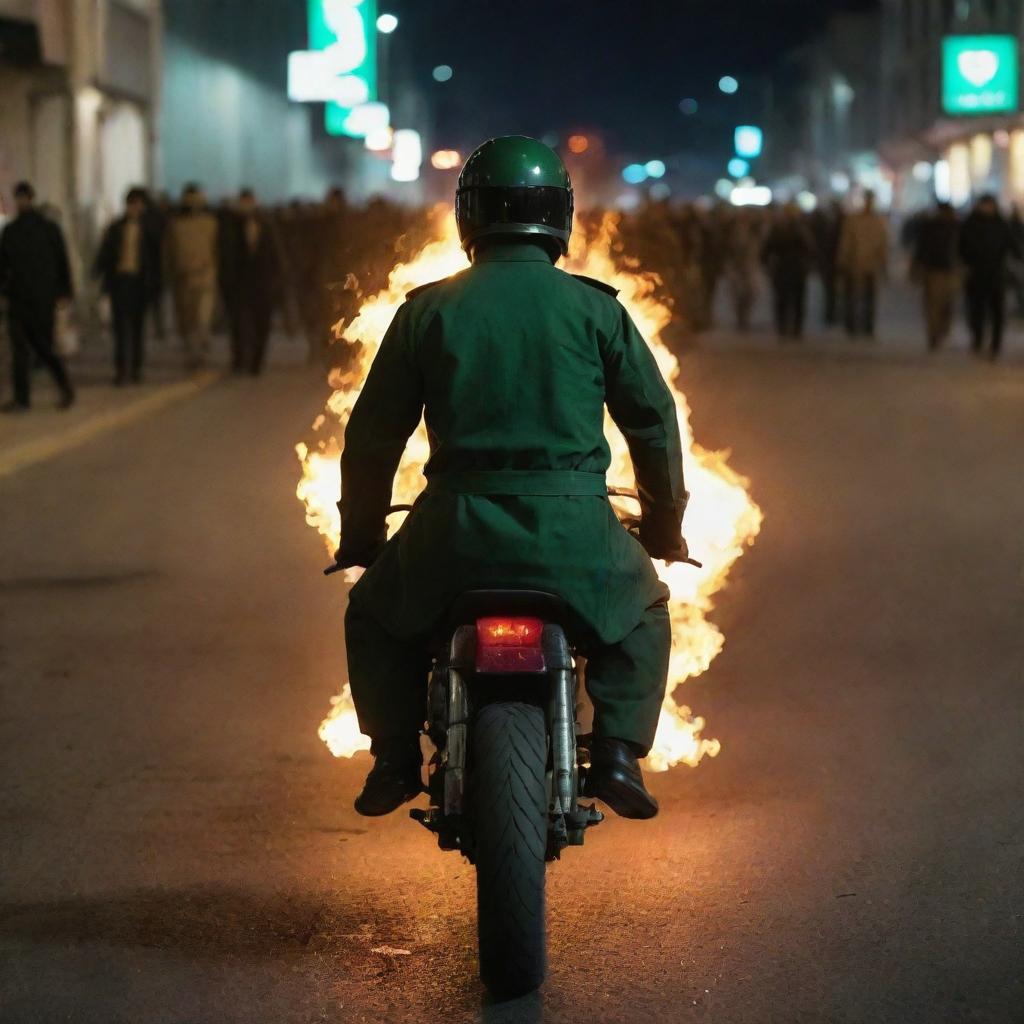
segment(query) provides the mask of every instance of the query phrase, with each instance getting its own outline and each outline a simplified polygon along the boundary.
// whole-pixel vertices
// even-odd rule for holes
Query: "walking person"
[[[181,210],[170,220],[167,229],[167,262],[170,271],[178,328],[184,347],[189,368],[194,370],[204,364],[208,356],[211,327],[216,297],[218,261],[218,225],[216,217],[207,209],[205,198],[198,185],[190,183],[183,189]]]
[[[839,242],[844,218],[843,208],[839,200],[833,200],[827,209],[817,209],[812,216],[812,228],[815,240],[817,264],[823,292],[823,321],[826,326],[834,326],[838,321],[839,297],[839,283],[837,266]]]
[[[140,188],[131,188],[126,195],[124,214],[109,225],[104,234],[94,265],[94,273],[101,279],[103,291],[109,296],[115,345],[115,386],[141,382],[144,359],[144,328],[147,308],[158,285],[160,256],[159,244],[147,215],[146,193]]]
[[[965,221],[960,233],[959,254],[966,270],[965,294],[972,351],[979,355],[986,351],[990,358],[996,359],[1001,351],[1005,314],[1005,299],[1008,261],[1013,257],[1020,258],[1020,248],[1011,226],[1001,214],[994,195],[982,195]]]
[[[232,368],[234,372],[257,375],[262,371],[270,330],[272,313],[280,288],[281,269],[277,245],[270,222],[257,207],[255,196],[251,189],[243,189],[239,195],[236,212],[226,223],[221,251],[221,279],[231,334]]]
[[[779,341],[802,338],[805,317],[806,283],[814,258],[814,244],[812,236],[795,202],[790,201],[785,204],[770,228],[763,244],[761,254],[772,286],[775,327]]]
[[[74,403],[75,394],[62,359],[54,352],[54,334],[56,311],[59,302],[70,300],[72,293],[71,275],[66,246],[59,226],[42,215],[34,206],[35,192],[30,183],[22,182],[15,186],[14,195],[17,216],[6,225],[0,238],[0,292],[6,300],[12,367],[13,399],[2,407],[4,412],[14,413],[26,411],[30,408],[32,360],[37,361],[49,371],[61,394],[58,408],[67,409]]]
[[[861,209],[845,218],[840,234],[837,264],[844,281],[845,299],[845,325],[848,335],[874,337],[878,282],[885,273],[888,261],[888,233],[885,221],[875,210],[874,192],[866,191]]]
[[[751,313],[757,297],[761,241],[757,213],[748,208],[738,208],[729,223],[724,236],[723,267],[733,305],[737,330],[744,333],[749,330]]]
[[[921,283],[928,349],[933,351],[939,348],[948,338],[952,325],[955,299],[958,287],[958,249],[960,228],[957,215],[949,202],[940,202],[932,214],[921,220],[914,235],[912,263],[912,278]]]

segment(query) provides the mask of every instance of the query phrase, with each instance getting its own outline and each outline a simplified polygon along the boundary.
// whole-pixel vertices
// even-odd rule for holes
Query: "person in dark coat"
[[[115,384],[120,386],[141,380],[144,357],[144,324],[147,307],[159,282],[160,247],[147,215],[146,195],[141,188],[133,188],[127,193],[124,214],[110,224],[104,234],[94,265],[94,273],[101,278],[104,292],[110,297],[115,347]]]
[[[777,335],[781,341],[788,337],[799,339],[803,333],[807,278],[814,261],[815,248],[812,235],[795,203],[787,202],[766,236],[761,253],[772,285],[774,300],[774,316]]]
[[[968,322],[971,334],[972,351],[979,355],[985,350],[986,334],[989,340],[988,355],[995,359],[1001,351],[1008,261],[1011,257],[1020,255],[1019,246],[1009,223],[1001,216],[995,197],[985,194],[978,200],[972,213],[966,218],[960,233],[959,254],[967,273],[965,287]]]
[[[919,218],[913,236],[912,277],[922,285],[928,346],[931,351],[937,349],[948,337],[952,325],[954,304],[958,283],[958,248],[960,224],[951,203],[941,201],[932,215]]]
[[[818,271],[821,281],[824,299],[823,308],[823,318],[826,326],[832,326],[838,322],[838,300],[839,290],[838,257],[839,242],[844,218],[843,208],[839,201],[834,200],[827,209],[818,209],[812,216],[812,230],[815,242]]]
[[[3,407],[4,412],[19,412],[27,410],[30,404],[32,362],[34,358],[49,371],[61,393],[59,408],[67,410],[74,402],[74,391],[63,362],[53,349],[56,308],[59,301],[70,299],[72,292],[71,274],[65,242],[59,226],[42,215],[34,206],[35,191],[28,182],[20,182],[13,191],[18,214],[5,228],[0,238],[0,293],[6,298],[12,361],[13,400]]]
[[[258,375],[262,370],[270,331],[273,307],[280,288],[281,268],[277,242],[271,222],[258,210],[253,190],[245,189],[240,193],[236,210],[223,224],[221,253],[221,282],[230,325],[233,371]]]

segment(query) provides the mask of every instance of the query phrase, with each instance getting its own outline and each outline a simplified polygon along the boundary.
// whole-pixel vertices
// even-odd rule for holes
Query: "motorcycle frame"
[[[476,708],[499,698],[532,701],[544,707],[548,742],[547,789],[548,801],[548,829],[547,860],[557,859],[565,845],[582,845],[585,829],[603,819],[600,813],[579,803],[581,778],[577,697],[579,680],[568,638],[562,626],[546,622],[541,639],[546,671],[534,674],[521,673],[498,676],[480,676],[475,669],[477,635],[475,624],[456,627],[444,653],[436,660],[428,689],[428,734],[437,749],[431,761],[428,791],[432,800],[429,810],[416,809],[409,813],[437,835],[441,849],[459,849],[470,861],[474,861],[473,810],[467,795],[471,781],[471,721]]]

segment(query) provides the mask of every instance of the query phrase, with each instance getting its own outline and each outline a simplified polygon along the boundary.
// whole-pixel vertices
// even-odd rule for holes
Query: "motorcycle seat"
[[[575,621],[572,611],[563,599],[551,593],[529,590],[475,590],[465,592],[456,598],[446,618],[448,628],[473,624],[478,618],[493,616],[527,616],[541,619],[547,623],[560,625],[566,628],[571,627]]]

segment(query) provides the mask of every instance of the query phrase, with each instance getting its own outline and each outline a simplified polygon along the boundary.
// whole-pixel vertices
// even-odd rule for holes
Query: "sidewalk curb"
[[[222,372],[209,370],[183,381],[169,385],[151,394],[136,400],[114,410],[97,414],[63,433],[34,439],[0,452],[0,480],[23,469],[49,460],[105,434],[119,429],[179,401],[196,395],[223,378]]]

